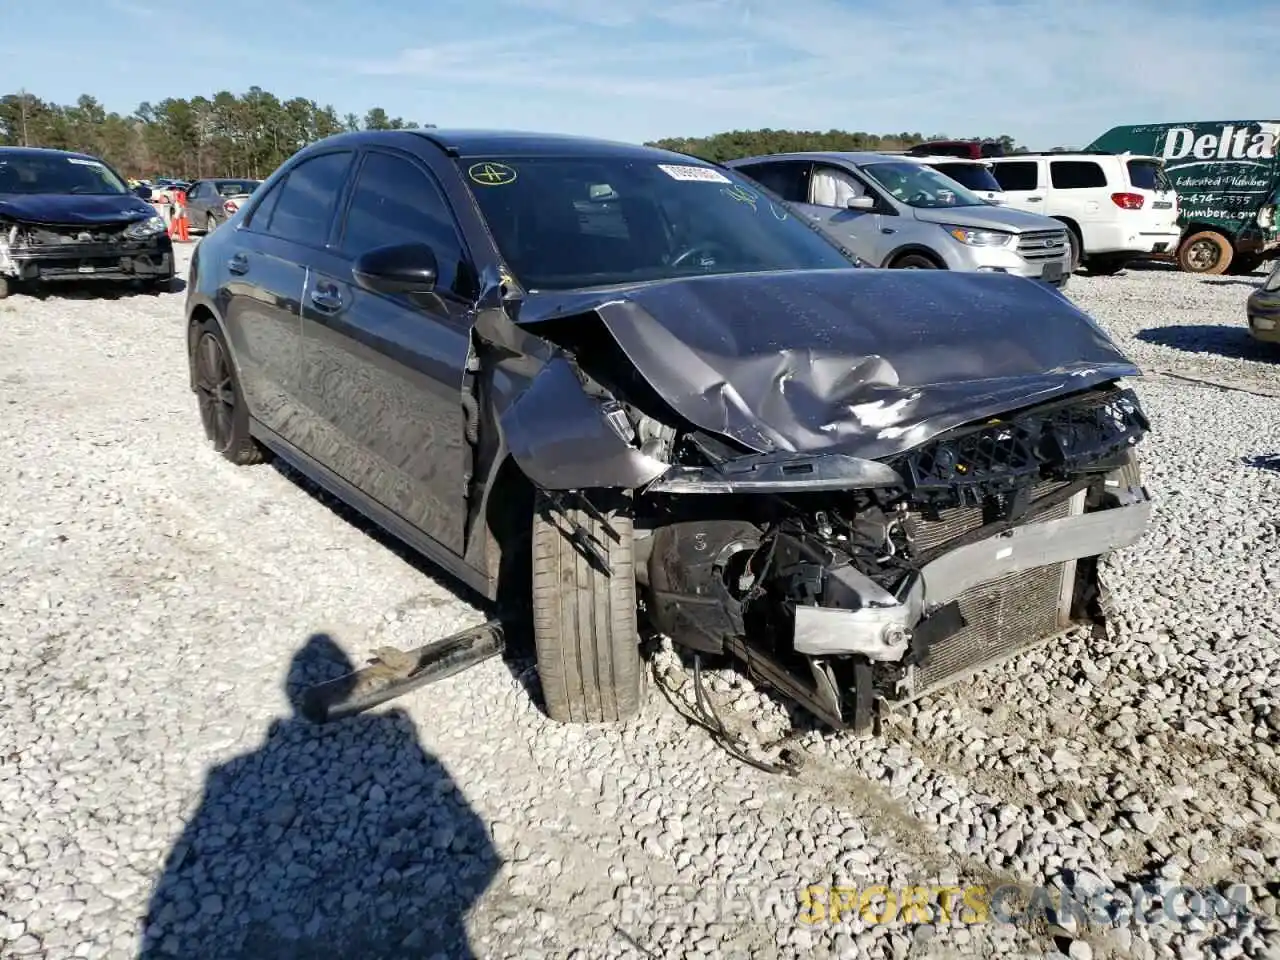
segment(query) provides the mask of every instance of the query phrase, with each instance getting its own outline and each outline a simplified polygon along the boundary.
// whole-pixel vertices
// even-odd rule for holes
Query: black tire
[[[1069,225],[1065,225],[1066,229],[1070,253],[1069,273],[1073,274],[1080,268],[1083,257],[1083,250],[1082,241],[1076,230]]]
[[[1205,230],[1187,237],[1180,245],[1177,252],[1177,258],[1180,269],[1185,272],[1207,275],[1222,275],[1230,267],[1235,250],[1225,236],[1212,230]]]
[[[217,229],[219,221],[212,212],[206,215],[205,228],[206,234],[212,233]]]
[[[151,279],[144,282],[145,289],[152,293],[159,294],[174,292],[175,284],[175,275],[171,274],[166,277],[155,279]]]
[[[607,552],[613,573],[612,577],[570,539],[571,527],[558,509],[540,494],[535,501],[532,538],[532,598],[534,638],[539,678],[548,715],[555,721],[567,723],[620,722],[637,715],[641,707],[645,679],[639,649],[633,552],[633,528],[630,497],[622,492],[599,491],[591,493],[592,502],[608,522],[606,526],[583,509],[573,508],[568,514]]]
[[[891,265],[893,269],[939,269],[939,265],[930,258],[922,254],[910,253],[897,258]]]
[[[215,450],[236,465],[246,466],[261,463],[266,459],[265,451],[250,435],[248,409],[230,360],[230,354],[220,329],[213,323],[205,321],[198,327],[190,359],[201,419],[206,437]]]
[[[1127,266],[1130,261],[1127,257],[1116,257],[1096,256],[1084,260],[1084,267],[1088,274],[1094,276],[1111,276],[1117,274]]]
[[[1232,259],[1226,273],[1235,276],[1245,276],[1253,274],[1264,262],[1264,258],[1255,254],[1236,254]]]

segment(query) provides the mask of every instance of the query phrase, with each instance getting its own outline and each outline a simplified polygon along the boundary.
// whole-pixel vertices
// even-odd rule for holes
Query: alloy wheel
[[[232,442],[233,426],[237,399],[229,365],[223,348],[217,337],[212,332],[204,332],[196,345],[196,383],[200,413],[206,436],[219,453],[226,451]]]

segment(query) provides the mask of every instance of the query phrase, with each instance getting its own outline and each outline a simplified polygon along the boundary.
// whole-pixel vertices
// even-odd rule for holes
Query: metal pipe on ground
[[[446,678],[493,657],[501,655],[504,649],[504,638],[500,620],[494,619],[476,627],[472,627],[412,650],[401,650],[385,647],[375,651],[377,659],[366,667],[308,688],[302,693],[301,714],[313,723],[323,724],[362,712],[417,688]]]

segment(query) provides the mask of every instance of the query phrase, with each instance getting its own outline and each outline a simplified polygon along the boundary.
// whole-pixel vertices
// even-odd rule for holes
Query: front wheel
[[[206,234],[212,233],[217,229],[218,221],[214,214],[210,213],[206,215],[205,230]]]
[[[920,254],[908,254],[896,260],[893,264],[893,268],[898,269],[938,269],[938,265],[928,257]]]
[[[543,494],[535,499],[532,538],[532,596],[534,635],[538,672],[547,712],[554,721],[570,723],[619,722],[639,714],[644,686],[637,622],[633,529],[630,496],[618,491],[593,491],[589,495],[594,511],[572,506],[562,511]],[[581,529],[608,557],[611,574],[572,538],[574,527]]]

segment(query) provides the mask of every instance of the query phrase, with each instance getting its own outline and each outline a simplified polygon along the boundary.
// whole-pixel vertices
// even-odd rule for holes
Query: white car
[[[1016,154],[988,159],[1009,206],[1060,220],[1068,226],[1074,264],[1096,274],[1114,274],[1134,259],[1175,252],[1181,237],[1178,197],[1160,158],[1146,155],[1095,152]]]

